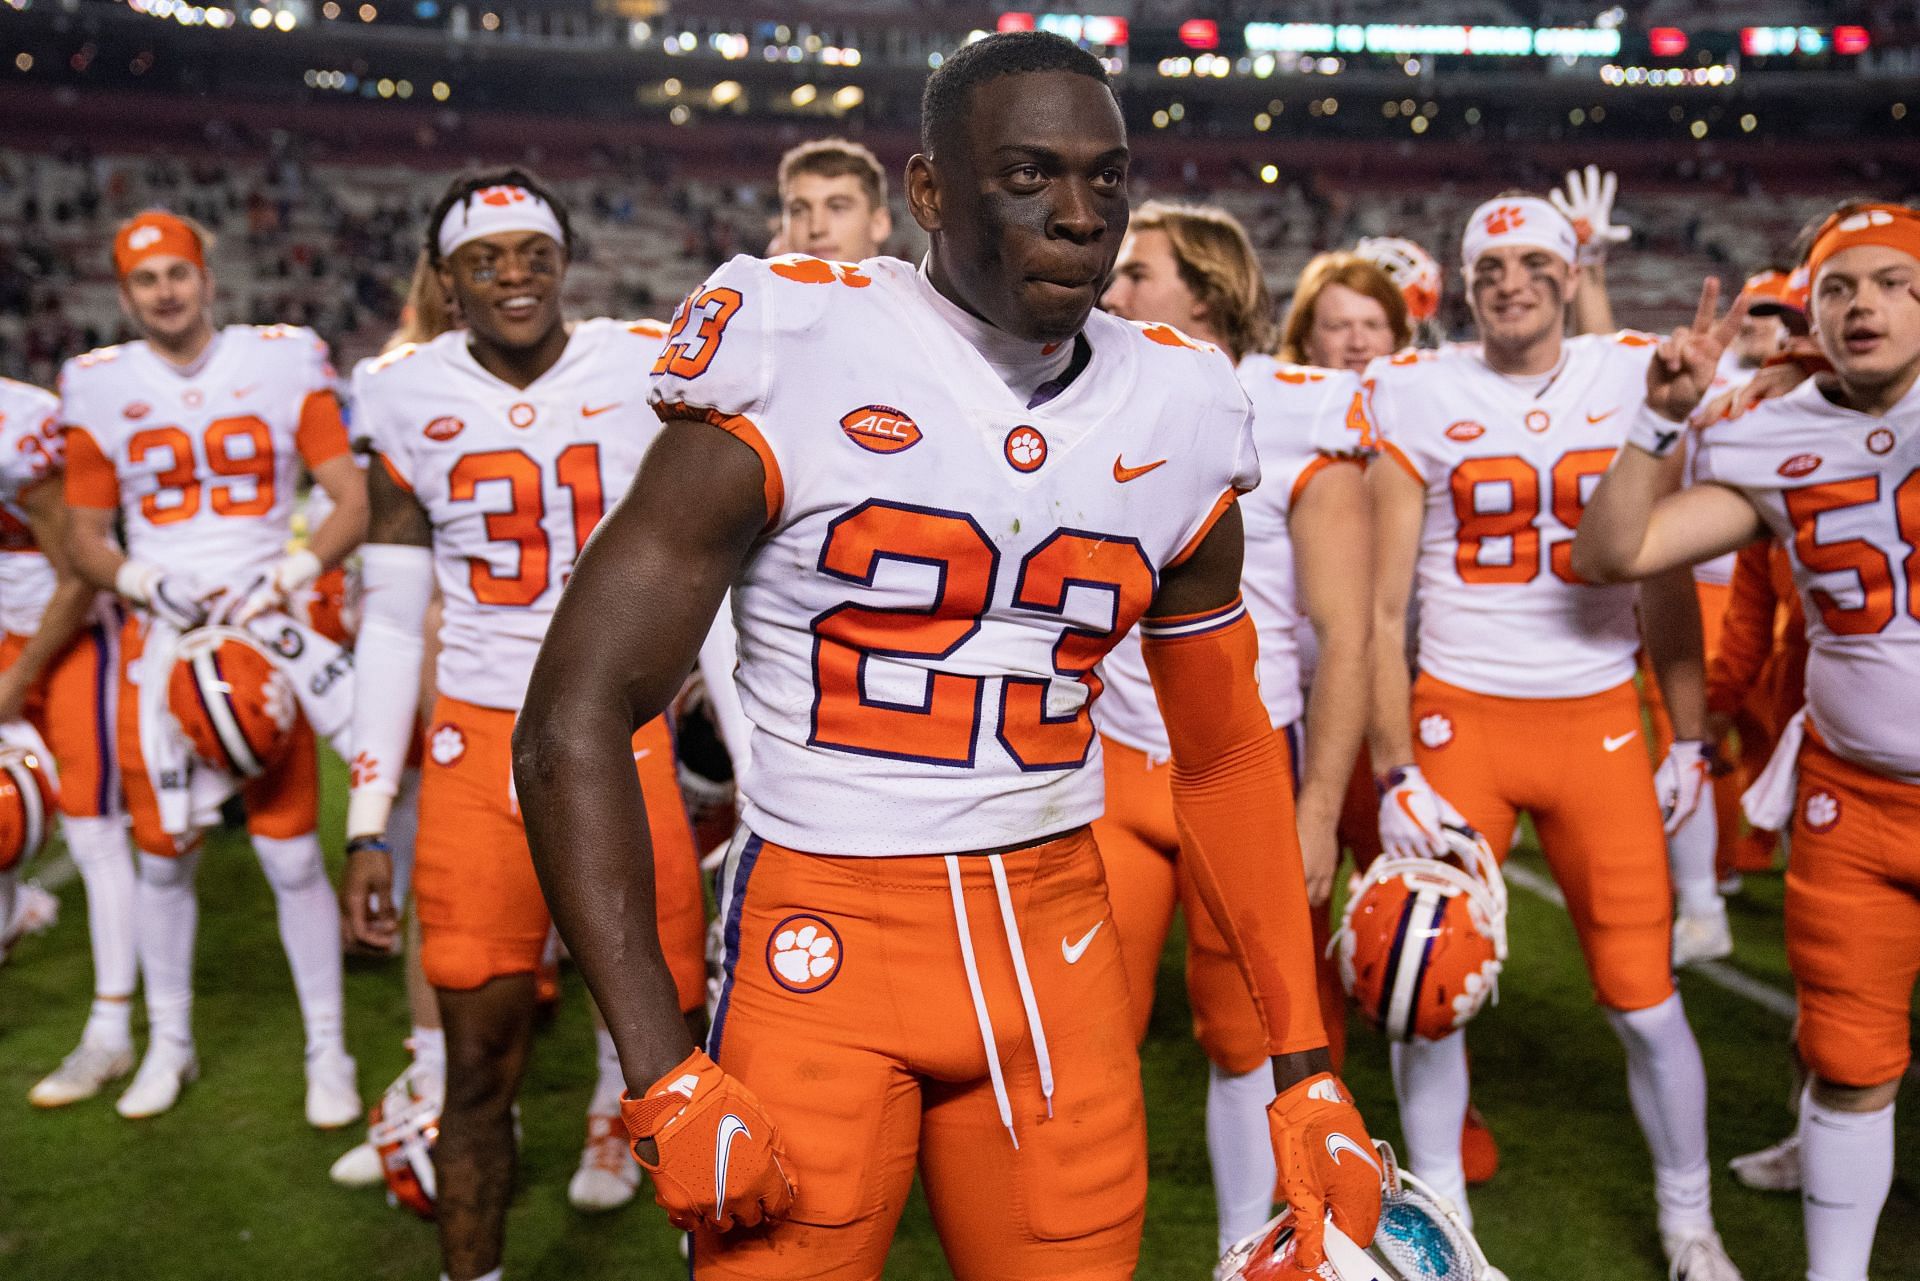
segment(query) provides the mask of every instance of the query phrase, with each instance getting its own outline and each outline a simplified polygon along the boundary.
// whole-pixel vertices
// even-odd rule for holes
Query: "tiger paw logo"
[[[1524,226],[1525,222],[1524,210],[1514,205],[1502,205],[1489,212],[1484,220],[1484,228],[1487,234],[1495,236],[1502,235]]]
[[[368,752],[363,750],[355,754],[350,764],[350,781],[352,787],[357,788],[372,783],[379,773],[378,761]]]
[[[1841,804],[1839,798],[1826,791],[1815,791],[1807,797],[1803,807],[1803,820],[1808,831],[1818,834],[1830,831],[1837,825],[1841,815]]]
[[[852,288],[865,288],[873,282],[854,264],[829,261],[805,255],[789,254],[772,260],[770,268],[774,274],[791,281],[806,284],[829,284],[837,282]]]
[[[521,188],[509,185],[499,185],[482,189],[474,194],[474,199],[487,206],[503,208],[526,202],[529,198],[527,192]]]
[[[770,972],[780,985],[790,991],[801,994],[817,992],[833,981],[839,971],[843,950],[839,934],[823,918],[810,914],[796,914],[785,919],[776,928],[768,943],[767,961]]]
[[[1447,746],[1454,739],[1454,728],[1450,720],[1445,714],[1431,713],[1420,718],[1418,725],[1418,732],[1421,743],[1429,749],[1438,749]]]
[[[1047,460],[1048,446],[1044,436],[1035,428],[1023,425],[1013,429],[1006,438],[1004,445],[1005,456],[1010,465],[1022,473],[1030,473],[1039,469]]]
[[[1876,455],[1885,455],[1892,450],[1896,442],[1893,431],[1883,428],[1879,428],[1869,433],[1866,439],[1866,445],[1869,451]]]
[[[1534,434],[1544,434],[1551,426],[1551,417],[1545,410],[1534,409],[1527,412],[1523,421],[1526,430]]]
[[[262,710],[280,733],[288,733],[293,727],[298,708],[292,685],[284,673],[276,668],[262,686]]]
[[[443,767],[450,767],[463,757],[466,750],[466,742],[464,734],[458,727],[444,722],[434,730],[429,739],[428,748],[430,757],[434,763]]]

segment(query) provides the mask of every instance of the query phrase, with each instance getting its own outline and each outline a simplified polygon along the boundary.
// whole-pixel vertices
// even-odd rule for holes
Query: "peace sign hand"
[[[1726,315],[1715,320],[1720,289],[1718,278],[1709,277],[1704,283],[1693,324],[1679,327],[1660,343],[1648,368],[1646,405],[1653,411],[1672,422],[1685,422],[1712,386],[1721,356],[1736,335],[1747,310],[1747,299],[1738,297]]]

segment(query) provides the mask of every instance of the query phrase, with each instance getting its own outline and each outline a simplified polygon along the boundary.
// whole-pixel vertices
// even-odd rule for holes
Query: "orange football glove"
[[[620,1109],[638,1161],[653,1178],[656,1201],[667,1211],[672,1224],[686,1231],[702,1225],[716,1232],[782,1219],[791,1206],[796,1187],[783,1168],[777,1131],[751,1092],[698,1049],[654,1084],[639,1101],[623,1094]],[[638,1143],[650,1139],[657,1145],[657,1164],[640,1156]]]
[[[1381,1212],[1382,1176],[1379,1159],[1361,1117],[1340,1080],[1328,1073],[1320,1073],[1292,1086],[1269,1105],[1267,1115],[1279,1173],[1280,1188],[1294,1213],[1296,1247],[1295,1264],[1310,1275],[1325,1262],[1323,1241],[1325,1216],[1331,1210],[1336,1226],[1362,1248],[1372,1242]]]

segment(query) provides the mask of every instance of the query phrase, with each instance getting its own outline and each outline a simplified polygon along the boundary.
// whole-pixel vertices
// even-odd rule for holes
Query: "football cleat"
[[[368,1140],[379,1156],[381,1172],[388,1188],[390,1202],[402,1205],[426,1220],[435,1217],[436,1184],[431,1150],[437,1139],[445,1082],[414,1064],[410,1066],[395,1079],[369,1113]]]
[[[184,1048],[165,1043],[158,1043],[150,1046],[127,1090],[116,1100],[116,1111],[126,1119],[146,1119],[169,1111],[176,1103],[184,1086],[198,1079],[200,1069],[192,1047]]]
[[[258,778],[282,759],[290,748],[299,710],[292,682],[256,640],[245,632],[230,627],[204,627],[182,636],[168,680],[167,707],[199,758],[242,779]]]
[[[1717,910],[1693,915],[1676,915],[1672,935],[1672,966],[1677,969],[1701,962],[1721,959],[1731,954],[1734,948],[1728,916],[1723,904]]]
[[[1793,1132],[1779,1142],[1760,1150],[1731,1158],[1727,1164],[1736,1180],[1744,1186],[1756,1190],[1778,1192],[1799,1192],[1803,1186],[1799,1135]]]
[[[49,838],[57,799],[57,786],[46,756],[28,747],[0,745],[0,873],[25,864],[39,854]],[[1,929],[12,922],[0,922]]]
[[[1742,1275],[1727,1253],[1718,1234],[1710,1229],[1684,1235],[1662,1237],[1663,1248],[1669,1259],[1668,1281],[1743,1281]]]
[[[1214,1272],[1215,1281],[1294,1281],[1317,1275],[1325,1281],[1507,1281],[1502,1271],[1492,1266],[1453,1205],[1411,1174],[1397,1168],[1390,1146],[1376,1142],[1384,1172],[1381,1214],[1373,1242],[1363,1249],[1329,1220],[1323,1236],[1327,1262],[1316,1272],[1304,1271],[1295,1261],[1295,1222],[1290,1207],[1227,1251]]]
[[[135,1063],[132,1046],[109,1047],[84,1040],[67,1056],[56,1069],[38,1082],[28,1093],[29,1103],[38,1108],[57,1108],[94,1097],[108,1084],[132,1071]]]
[[[337,1129],[349,1124],[361,1117],[363,1109],[357,1086],[357,1063],[341,1049],[321,1052],[306,1063],[305,1114],[309,1124],[318,1129]]]
[[[1409,317],[1416,325],[1425,322],[1438,313],[1444,279],[1437,263],[1418,243],[1401,237],[1368,237],[1357,242],[1354,253],[1379,267],[1400,290],[1407,305]]]
[[[602,1212],[623,1206],[634,1198],[639,1184],[641,1171],[631,1152],[626,1129],[618,1114],[588,1114],[585,1141],[578,1166],[568,1185],[568,1201],[574,1208],[587,1212]]]
[[[357,1188],[380,1186],[385,1182],[379,1153],[370,1142],[361,1142],[348,1150],[333,1162],[328,1171],[330,1181],[339,1186]]]
[[[1507,894],[1499,866],[1485,840],[1468,828],[1448,823],[1441,830],[1446,854],[1439,858],[1383,856],[1371,864],[1350,895],[1340,929],[1328,947],[1337,958],[1343,986],[1365,1016],[1394,1040],[1441,1039],[1471,1020],[1497,992],[1497,979],[1507,957]]]

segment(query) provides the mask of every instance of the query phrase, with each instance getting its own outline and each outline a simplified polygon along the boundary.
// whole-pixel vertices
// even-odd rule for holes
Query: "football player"
[[[111,605],[73,572],[67,558],[68,515],[60,493],[64,455],[56,397],[35,387],[0,378],[0,630],[0,724],[26,718],[45,740],[60,775],[59,801],[66,844],[85,887],[95,979],[93,1003],[78,1046],[29,1092],[35,1106],[58,1107],[90,1097],[134,1068],[129,1016],[136,977],[133,856],[126,832],[110,730],[116,695],[117,618]]]
[[[1786,907],[1788,955],[1800,998],[1798,1048],[1812,1078],[1800,1102],[1800,1159],[1810,1281],[1863,1281],[1893,1170],[1895,1096],[1910,1058],[1910,1005],[1920,966],[1920,867],[1911,835],[1920,819],[1920,757],[1911,728],[1920,711],[1920,605],[1907,566],[1920,539],[1920,393],[1920,211],[1892,204],[1852,204],[1830,216],[1809,252],[1812,330],[1834,374],[1753,408],[1733,424],[1705,429],[1696,443],[1699,484],[1671,494],[1675,452],[1740,322],[1740,306],[1716,319],[1717,288],[1709,281],[1694,321],[1663,341],[1649,370],[1627,443],[1592,497],[1572,554],[1577,572],[1599,581],[1631,581],[1721,554],[1770,532],[1789,549],[1810,640],[1804,741],[1799,744]]]
[[[428,603],[436,582],[443,601],[435,703],[427,730],[413,880],[424,974],[436,991],[445,1038],[445,1093],[434,1152],[436,1218],[446,1274],[455,1281],[499,1276],[515,1149],[512,1109],[533,1037],[536,973],[551,925],[527,852],[507,741],[559,593],[608,501],[625,486],[660,426],[634,389],[633,372],[659,355],[661,327],[599,319],[568,323],[560,304],[573,239],[563,206],[529,174],[510,170],[456,180],[429,217],[427,251],[465,326],[420,345],[399,347],[356,373],[355,421],[373,445],[371,536],[362,554],[366,601],[354,719],[356,775],[349,805],[345,906],[354,936],[375,947],[391,947],[397,930],[390,852],[382,838],[414,730]],[[700,1009],[704,993],[702,896],[665,722],[650,718],[622,751],[626,769],[650,794],[660,936],[667,938],[676,1013]],[[589,1135],[620,1155],[617,1064],[603,1036],[605,1071],[589,1109]]]
[[[1322,1018],[1337,1071],[1344,1051],[1345,998],[1335,966],[1326,958],[1331,890],[1339,853],[1335,828],[1367,719],[1369,619],[1364,580],[1370,561],[1366,492],[1359,458],[1370,446],[1357,374],[1281,363],[1267,353],[1270,307],[1258,260],[1240,224],[1222,209],[1151,202],[1134,212],[1102,307],[1135,323],[1168,325],[1227,352],[1255,409],[1254,436],[1263,483],[1240,502],[1248,547],[1241,585],[1259,637],[1261,694],[1297,775],[1295,825],[1313,916]],[[1177,896],[1187,923],[1187,980],[1196,1036],[1209,1058],[1207,1127],[1222,1253],[1270,1216],[1277,1172],[1260,1117],[1275,1093],[1257,1013],[1233,957],[1183,867],[1170,783],[1170,746],[1137,635],[1128,634],[1099,667],[1106,688],[1096,715],[1105,770],[1106,812],[1093,823],[1130,990],[1136,1039],[1144,1040],[1160,961]],[[1310,627],[1324,658],[1310,698],[1303,698],[1297,632]]]
[[[1472,214],[1462,240],[1462,268],[1481,342],[1395,357],[1372,367],[1373,407],[1385,456],[1369,472],[1377,535],[1373,765],[1381,774],[1380,830],[1388,853],[1439,853],[1438,825],[1465,821],[1505,855],[1521,810],[1531,813],[1551,870],[1564,891],[1598,999],[1626,1050],[1631,1101],[1653,1155],[1661,1237],[1677,1281],[1730,1281],[1738,1275],[1712,1228],[1703,1065],[1671,976],[1669,887],[1662,821],[1632,678],[1643,629],[1681,737],[1698,740],[1704,715],[1697,607],[1689,575],[1668,575],[1635,590],[1585,584],[1567,562],[1585,493],[1621,444],[1654,343],[1635,334],[1563,336],[1578,247],[1573,225],[1548,201],[1514,195],[1490,200]],[[1412,1169],[1466,1207],[1457,1136],[1469,1093],[1464,1032],[1438,1040],[1395,1043],[1392,1063]],[[1418,678],[1410,684],[1402,654],[1407,606],[1418,583]]]
[[[199,1071],[190,1027],[199,835],[161,799],[179,785],[179,769],[150,755],[147,740],[167,731],[143,716],[138,688],[164,687],[170,639],[207,621],[216,607],[233,622],[280,608],[358,545],[366,524],[366,484],[349,451],[324,343],[310,329],[214,325],[208,237],[193,222],[161,211],[148,211],[122,224],[112,245],[122,308],[143,338],[76,357],[63,368],[60,388],[68,461],[65,494],[73,513],[73,557],[77,570],[96,587],[115,590],[136,613],[123,634],[122,683],[116,725],[118,760],[140,856],[137,941],[152,1029],[152,1044],[117,1110],[132,1118],[165,1112]],[[361,1114],[353,1061],[344,1048],[340,919],[317,837],[317,757],[313,729],[298,716],[287,756],[242,788],[253,846],[276,898],[279,924],[306,1030],[307,1120],[321,1129],[345,1125]],[[337,504],[303,549],[288,551],[297,476],[303,464]],[[125,525],[126,551],[114,539],[116,517]]]
[[[778,163],[777,182],[780,205],[780,244],[786,252],[797,252],[832,261],[857,262],[880,254],[893,231],[885,172],[871,151],[861,144],[837,137],[805,142],[788,150]]]
[[[1413,337],[1409,309],[1402,291],[1377,264],[1354,253],[1323,253],[1310,260],[1297,280],[1292,301],[1282,327],[1278,351],[1280,358],[1289,363],[1363,373],[1372,361],[1405,349]]]
[[[546,640],[516,735],[516,772],[543,886],[621,1048],[628,1128],[673,1221],[691,1228],[698,1277],[877,1277],[917,1167],[953,1270],[962,1278],[1130,1277],[1136,1263],[1145,1196],[1144,1110],[1125,977],[1089,823],[1102,809],[1099,748],[1089,713],[1099,660],[1136,621],[1167,723],[1183,854],[1253,993],[1278,1094],[1267,1114],[1284,1190],[1301,1215],[1302,1264],[1318,1266],[1325,1210],[1356,1239],[1372,1238],[1381,1182],[1358,1112],[1331,1070],[1318,1012],[1304,876],[1290,852],[1285,755],[1256,689],[1254,631],[1239,597],[1241,520],[1234,496],[1257,482],[1247,402],[1224,355],[1173,330],[1092,313],[1128,225],[1126,129],[1100,60],[1055,35],[1003,32],[954,52],[926,82],[921,153],[907,167],[909,206],[933,245],[925,263],[734,259],[682,305],[656,369],[653,397],[666,425],[632,489],[586,552]],[[725,869],[726,978],[706,1053],[693,1047],[676,1013],[655,927],[643,800],[623,759],[630,729],[668,705],[727,587],[741,634],[739,680],[755,737],[743,825]]]

